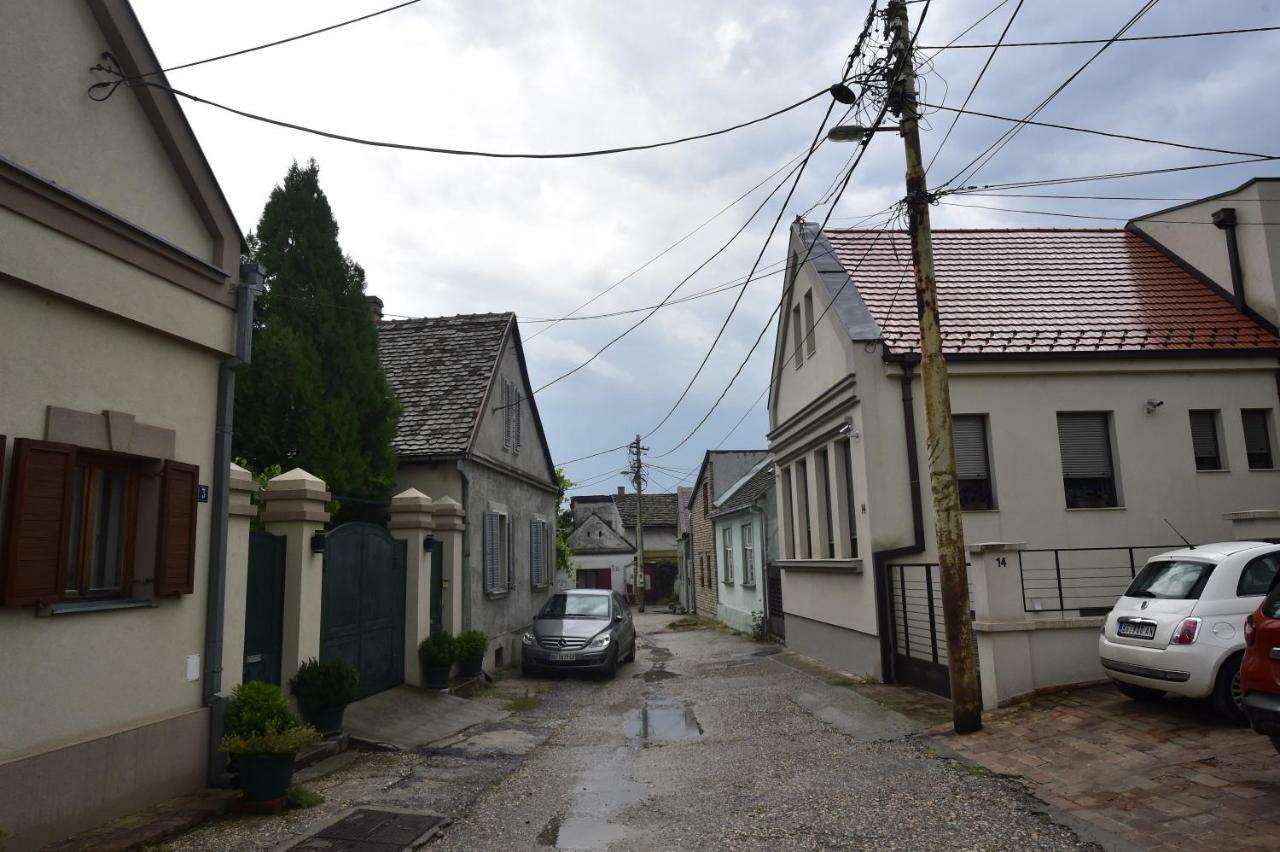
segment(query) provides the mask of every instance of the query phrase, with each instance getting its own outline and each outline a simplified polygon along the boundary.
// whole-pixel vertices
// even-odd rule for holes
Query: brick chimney
[[[617,486],[617,496],[620,497],[626,496],[626,490],[624,486]]]
[[[367,295],[365,298],[374,322],[377,323],[381,321],[383,317],[383,313],[384,303],[380,298],[374,295]]]

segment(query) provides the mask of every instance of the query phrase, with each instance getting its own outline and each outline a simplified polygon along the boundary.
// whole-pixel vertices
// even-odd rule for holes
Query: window
[[[845,497],[848,513],[849,543],[850,547],[849,554],[850,558],[857,558],[858,552],[855,495],[853,485],[853,476],[851,446],[849,439],[842,439],[836,442],[837,457],[845,487]]]
[[[1271,553],[1254,559],[1245,566],[1241,573],[1237,588],[1237,596],[1243,597],[1264,595],[1269,592],[1280,568],[1280,553]]]
[[[961,509],[995,509],[988,445],[987,417],[983,415],[956,415],[953,419],[953,433],[956,467]]]
[[[741,525],[741,531],[743,558],[742,583],[746,586],[751,586],[755,584],[754,571],[754,557],[753,526],[749,523]]]
[[[731,585],[734,581],[732,530],[730,527],[724,527],[722,531],[723,567],[723,582]]]
[[[704,483],[702,494],[703,511],[704,515],[709,515],[709,488]]]
[[[518,451],[522,445],[522,420],[523,402],[517,385],[509,380],[504,378],[502,382],[502,405],[504,413],[504,448]]]
[[[808,355],[812,357],[816,352],[816,337],[814,334],[814,307],[812,290],[805,293],[803,300],[804,304],[804,314],[806,334],[806,344]]]
[[[795,548],[793,534],[795,527],[794,520],[792,494],[792,476],[790,467],[782,467],[780,474],[781,509],[780,516],[782,542],[782,559],[794,558]]]
[[[1058,413],[1058,429],[1066,504],[1068,509],[1118,507],[1118,502],[1110,434],[1109,413]]]
[[[554,558],[552,550],[553,543],[548,524],[545,520],[535,519],[530,522],[530,578],[531,586],[536,589],[544,588],[549,584],[550,572],[549,567],[552,563]]]
[[[483,559],[485,591],[491,594],[502,594],[508,591],[510,581],[511,567],[509,540],[509,525],[507,513],[499,511],[484,512],[483,525]]]
[[[810,520],[810,510],[808,490],[807,463],[801,459],[795,463],[796,477],[796,486],[799,492],[799,517],[797,521],[797,531],[802,537],[799,543],[797,557],[805,559],[812,558],[812,534]]]
[[[1241,412],[1247,460],[1250,469],[1270,469],[1274,467],[1271,444],[1270,409],[1246,409]]]
[[[1188,560],[1150,561],[1136,577],[1124,594],[1130,597],[1158,599],[1198,600],[1216,565],[1215,564]]]
[[[133,533],[136,521],[138,471],[135,461],[78,453],[71,477],[71,498],[64,594],[68,598],[120,596],[126,592],[133,555]]]
[[[1222,470],[1223,466],[1217,427],[1218,412],[1211,410],[1193,410],[1189,412],[1190,425],[1195,465],[1197,470]]]
[[[802,366],[804,361],[802,327],[800,308],[797,306],[792,310],[794,345],[794,366],[797,370]]]
[[[815,453],[815,461],[821,513],[819,523],[823,536],[819,550],[825,553],[826,558],[835,559],[835,540],[833,532],[832,497],[830,478],[829,453],[824,447]]]

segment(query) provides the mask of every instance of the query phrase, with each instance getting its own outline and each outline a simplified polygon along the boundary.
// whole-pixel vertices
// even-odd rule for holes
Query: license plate
[[[572,661],[575,657],[574,653],[564,652],[553,652],[548,654],[548,659],[552,661]]]
[[[1117,635],[1130,638],[1147,639],[1154,639],[1156,632],[1156,624],[1121,622],[1117,626]]]

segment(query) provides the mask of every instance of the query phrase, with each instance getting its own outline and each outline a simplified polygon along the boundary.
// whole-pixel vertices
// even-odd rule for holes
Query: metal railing
[[[1181,545],[1162,545],[1158,546],[1136,546],[1034,549],[1018,551],[1019,572],[1022,586],[1024,612],[1057,612],[1078,611],[1082,616],[1106,614],[1111,609],[1136,575],[1137,570],[1148,558],[1161,552],[1175,549]]]

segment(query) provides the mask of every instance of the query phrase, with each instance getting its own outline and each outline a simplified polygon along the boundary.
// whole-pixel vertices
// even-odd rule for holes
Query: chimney
[[[626,496],[626,490],[624,486],[617,486],[617,496],[622,497]]]
[[[1236,208],[1226,207],[1213,212],[1211,216],[1213,224],[1225,233],[1231,278],[1233,302],[1238,309],[1243,310],[1246,305],[1245,300],[1243,274],[1241,264],[1236,226],[1237,227]]]
[[[380,298],[374,295],[367,295],[365,298],[367,303],[373,320],[375,324],[382,321],[384,304]]]

